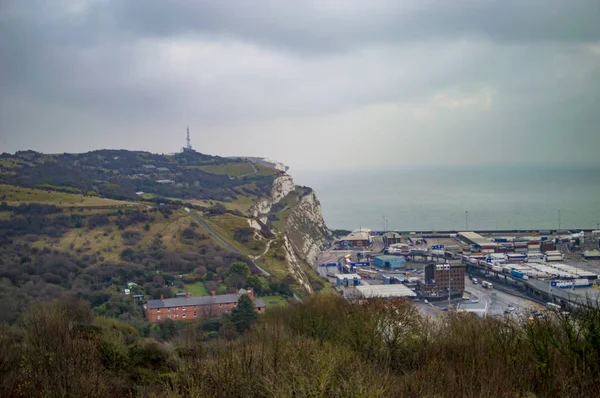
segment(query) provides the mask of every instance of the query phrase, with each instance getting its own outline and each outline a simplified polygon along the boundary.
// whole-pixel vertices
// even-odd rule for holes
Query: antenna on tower
[[[189,125],[187,128],[187,136],[186,140],[187,144],[186,148],[190,150],[192,150],[190,135],[189,130]]]

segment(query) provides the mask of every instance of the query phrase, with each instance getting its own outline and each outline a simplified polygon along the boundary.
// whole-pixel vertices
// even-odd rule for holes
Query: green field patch
[[[261,165],[255,165],[257,172],[252,176],[269,176],[278,175],[282,173],[283,172],[274,168],[268,167]]]
[[[253,173],[254,169],[250,163],[246,162],[237,162],[233,163],[228,163],[213,165],[200,166],[199,169],[209,173],[214,174],[228,175],[236,177],[248,174]]]
[[[175,291],[176,293],[188,291],[192,296],[205,296],[209,295],[209,294],[205,287],[203,282],[202,281],[198,281],[192,284],[187,284],[186,283],[185,288],[176,288]]]
[[[284,306],[288,305],[288,300],[286,297],[282,296],[262,296],[264,297],[260,297],[265,303],[267,307],[267,308],[271,308],[279,306]]]

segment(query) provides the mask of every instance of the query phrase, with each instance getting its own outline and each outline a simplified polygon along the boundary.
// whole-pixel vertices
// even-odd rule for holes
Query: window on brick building
[[[197,314],[195,310],[194,312],[194,318],[198,317],[197,316]]]
[[[160,308],[158,308],[157,311],[157,313],[160,313]]]
[[[157,320],[161,320],[161,318],[159,314],[157,317]]]
[[[186,318],[186,313],[183,313],[182,317],[185,318]]]

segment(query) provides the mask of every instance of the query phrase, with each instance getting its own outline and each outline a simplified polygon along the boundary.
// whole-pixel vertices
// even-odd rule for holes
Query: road
[[[465,292],[469,292],[473,296],[477,297],[481,303],[488,303],[488,315],[502,315],[509,306],[512,306],[516,308],[515,313],[528,312],[534,309],[540,309],[540,306],[528,300],[499,291],[495,289],[486,289],[480,284],[475,285],[470,279],[466,278],[465,281]]]
[[[225,240],[222,238],[213,230],[196,214],[190,212],[190,215],[216,240],[224,246],[230,251],[238,254],[245,255],[237,250]],[[259,266],[250,258],[250,262],[264,275],[267,276],[271,276],[270,273]]]

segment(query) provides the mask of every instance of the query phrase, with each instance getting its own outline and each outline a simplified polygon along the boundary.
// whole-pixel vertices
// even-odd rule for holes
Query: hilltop
[[[290,175],[264,163],[238,158],[224,158],[191,151],[168,155],[122,150],[98,150],[81,154],[46,154],[28,151],[0,155],[0,278],[4,310],[3,320],[14,322],[30,300],[44,301],[65,296],[79,296],[89,302],[96,314],[142,322],[141,306],[125,295],[125,289],[145,300],[172,296],[182,290],[197,295],[210,294],[211,290],[221,293],[249,285],[269,303],[280,304],[295,294],[300,297],[327,287],[310,266],[321,246],[326,243],[330,235],[324,224],[318,200],[310,188],[295,186]],[[230,274],[228,268],[234,262],[245,262],[252,274],[240,280]]]

